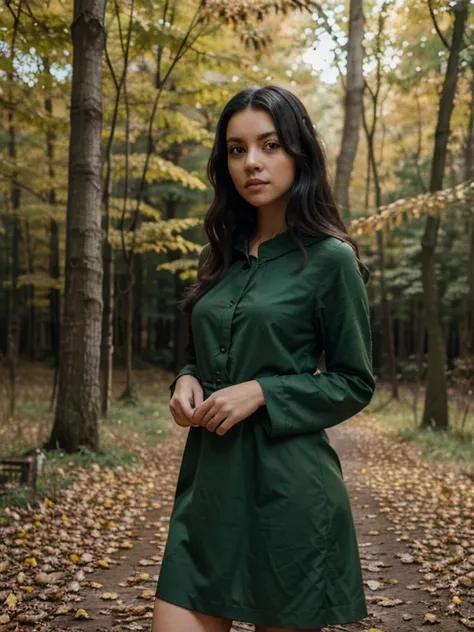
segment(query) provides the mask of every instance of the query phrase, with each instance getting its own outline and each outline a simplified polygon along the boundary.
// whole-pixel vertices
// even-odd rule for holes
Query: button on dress
[[[367,616],[359,555],[350,503],[338,457],[324,430],[350,418],[370,403],[375,387],[371,361],[372,348],[367,297],[362,272],[365,268],[358,262],[350,245],[332,237],[301,236],[308,258],[307,266],[297,275],[304,259],[289,230],[259,245],[258,258],[249,255],[248,239],[241,234],[234,243],[232,261],[226,276],[197,301],[191,315],[188,361],[169,387],[172,396],[177,378],[188,373],[200,380],[206,398],[219,389],[256,379],[264,392],[265,404],[222,436],[201,427],[190,427],[184,450],[167,542],[156,592],[158,598],[200,613],[261,625],[304,630],[357,621]],[[326,370],[315,373],[324,353]]]

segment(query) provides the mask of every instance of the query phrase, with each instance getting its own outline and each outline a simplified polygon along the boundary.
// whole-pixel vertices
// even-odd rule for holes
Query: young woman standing
[[[337,454],[330,444],[325,430],[350,418],[370,403],[375,387],[371,363],[371,338],[365,282],[369,272],[358,260],[358,249],[342,222],[331,189],[323,150],[305,107],[290,91],[274,86],[246,89],[232,98],[220,116],[208,171],[216,195],[204,221],[209,242],[201,255],[197,281],[184,300],[183,309],[191,313],[188,361],[170,386],[170,409],[178,426],[190,427],[177,486],[168,539],[156,593],[153,632],[229,632],[233,620],[255,623],[257,632],[305,630],[318,632],[323,626],[357,621],[367,616],[359,556],[350,504]],[[326,371],[315,373],[324,353]]]

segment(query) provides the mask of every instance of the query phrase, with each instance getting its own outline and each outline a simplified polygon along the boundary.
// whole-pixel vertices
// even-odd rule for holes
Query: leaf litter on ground
[[[408,590],[420,589],[429,593],[443,595],[443,612],[447,615],[455,615],[464,626],[469,627],[474,620],[474,484],[469,475],[450,468],[449,464],[424,461],[418,444],[399,441],[390,431],[381,427],[374,418],[365,416],[357,419],[358,447],[365,464],[362,472],[364,480],[378,504],[380,512],[394,525],[392,532],[400,546],[398,557],[402,563],[416,565],[420,574],[419,585],[407,585]],[[437,624],[440,613],[427,613],[423,622],[427,624]],[[364,570],[380,572],[380,564],[372,560],[369,564],[362,562]],[[368,452],[367,445],[372,446]]]

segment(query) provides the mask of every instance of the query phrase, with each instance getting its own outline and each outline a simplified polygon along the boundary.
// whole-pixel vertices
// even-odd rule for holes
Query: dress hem
[[[223,619],[259,625],[269,627],[291,628],[297,630],[307,630],[323,628],[329,625],[347,624],[357,622],[369,616],[364,598],[354,601],[349,604],[323,609],[315,613],[293,612],[282,612],[278,613],[254,609],[242,606],[219,603],[213,603],[208,600],[205,602],[195,596],[169,593],[161,588],[156,591],[156,597],[162,600],[198,613]]]

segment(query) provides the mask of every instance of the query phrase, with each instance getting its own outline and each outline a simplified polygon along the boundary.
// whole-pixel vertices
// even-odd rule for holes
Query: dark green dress
[[[241,236],[233,248],[233,260],[227,275],[195,304],[191,317],[190,363],[183,367],[170,386],[171,395],[177,378],[188,373],[199,378],[206,397],[219,388],[256,379],[263,389],[266,404],[221,437],[203,428],[190,428],[182,460],[167,544],[156,592],[161,599],[198,612],[233,620],[284,628],[307,629],[359,620],[367,615],[358,549],[350,504],[338,457],[330,444],[325,429],[345,421],[369,404],[375,388],[371,365],[371,337],[367,299],[361,269],[350,246],[334,238],[304,237],[309,263],[299,275],[291,274],[303,263],[301,253],[288,230],[259,245],[258,258],[248,255],[248,241]],[[326,371],[315,375],[324,350]]]

